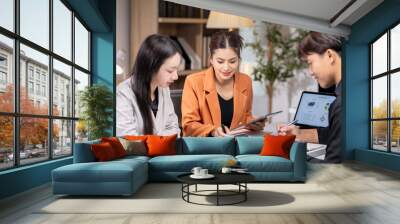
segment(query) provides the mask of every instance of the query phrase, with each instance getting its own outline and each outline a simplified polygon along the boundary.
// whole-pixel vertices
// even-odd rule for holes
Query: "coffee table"
[[[247,193],[249,190],[246,184],[255,180],[254,176],[248,173],[229,173],[225,174],[219,173],[215,173],[213,174],[215,177],[211,179],[194,179],[190,177],[191,173],[187,174],[178,175],[177,180],[182,183],[181,192],[182,190],[182,199],[189,203],[203,205],[215,205],[219,206],[236,204],[244,202],[247,200]],[[194,202],[190,200],[191,196],[216,197],[216,204],[206,204]],[[221,202],[222,197],[231,197],[233,196],[239,196],[239,200],[229,203],[225,203]],[[215,190],[198,190],[197,185],[214,185],[216,186]],[[234,185],[238,186],[237,190],[230,190],[220,189],[220,185]],[[196,190],[192,191],[190,190],[190,186],[194,185]],[[216,194],[205,194],[211,192]]]

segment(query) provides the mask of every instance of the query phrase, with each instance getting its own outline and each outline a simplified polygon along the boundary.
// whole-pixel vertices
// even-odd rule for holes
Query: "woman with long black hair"
[[[138,52],[131,76],[117,86],[117,136],[153,134],[158,135],[171,135],[180,133],[177,116],[170,96],[169,85],[179,78],[177,73],[181,60],[181,54],[178,46],[168,37],[162,35],[154,34],[146,38],[142,44]]]

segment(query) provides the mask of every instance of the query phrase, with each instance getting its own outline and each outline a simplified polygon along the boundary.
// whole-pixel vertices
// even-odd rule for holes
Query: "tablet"
[[[313,92],[303,91],[297,108],[294,120],[297,120],[296,125],[303,125],[315,127],[329,127],[329,109],[332,103],[335,101],[336,97],[334,94],[326,93]]]
[[[274,116],[275,115],[284,112],[282,111],[276,111],[278,112],[273,112],[260,117],[256,118],[245,124],[239,126],[231,130],[232,131],[237,130],[256,123],[259,122],[263,122],[267,120],[270,116]]]

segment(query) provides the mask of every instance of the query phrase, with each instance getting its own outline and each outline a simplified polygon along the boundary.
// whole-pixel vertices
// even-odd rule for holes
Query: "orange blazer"
[[[190,75],[186,78],[183,91],[181,105],[183,136],[208,136],[216,128],[221,126],[221,115],[213,68],[211,67],[206,70]],[[234,76],[234,94],[233,92],[234,106],[233,115],[230,129],[234,128],[253,119],[252,112],[251,114],[253,97],[252,82],[250,76],[240,73],[236,73]]]

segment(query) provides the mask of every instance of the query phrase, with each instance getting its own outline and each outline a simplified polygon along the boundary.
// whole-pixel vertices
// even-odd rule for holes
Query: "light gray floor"
[[[307,224],[318,223],[362,223],[396,224],[400,223],[400,174],[391,172],[357,163],[346,163],[341,165],[332,164],[328,165],[324,164],[313,164],[309,166],[308,177],[308,183],[315,183],[322,186],[346,200],[352,200],[361,201],[367,204],[367,205],[360,214],[247,214],[135,214],[36,214],[32,212],[42,205],[54,200],[49,185],[43,186],[33,190],[5,200],[0,202],[0,223],[23,223],[36,224],[40,223],[44,224],[57,223],[82,223],[87,224],[91,223],[124,224],[132,223],[145,224],[151,223],[153,224],[160,223],[165,224],[194,223],[205,224],[210,223],[214,224],[227,223],[231,224],[244,223],[248,224],[257,223],[303,223]]]

